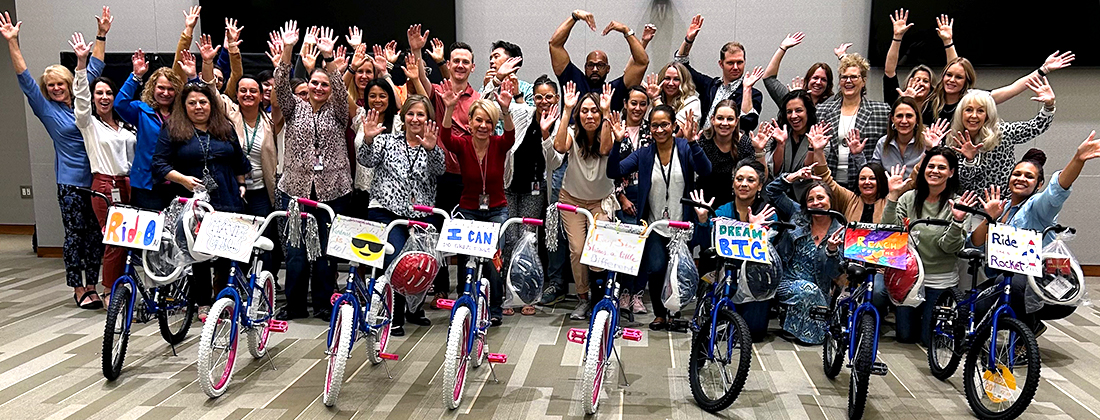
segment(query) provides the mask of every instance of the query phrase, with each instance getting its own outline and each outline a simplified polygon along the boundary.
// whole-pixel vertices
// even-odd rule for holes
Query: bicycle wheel
[[[156,315],[160,332],[165,341],[173,346],[182,342],[190,328],[197,308],[188,301],[189,281],[186,276],[171,284],[157,289],[157,304],[159,310]]]
[[[861,418],[864,412],[869,384],[869,379],[875,357],[874,348],[874,343],[877,338],[875,334],[875,321],[871,313],[865,313],[860,316],[857,326],[856,349],[850,374],[848,409],[848,418],[852,420]]]
[[[390,336],[393,302],[393,295],[392,286],[387,282],[376,284],[376,289],[372,296],[370,312],[367,317],[367,323],[371,325],[373,330],[365,336],[366,353],[371,364],[377,365],[383,361],[380,354],[385,352]],[[376,325],[382,325],[377,328],[373,328]]]
[[[227,388],[233,372],[238,340],[237,315],[234,301],[228,297],[217,300],[211,308],[202,330],[199,346],[197,366],[200,386],[209,398],[216,398],[222,395]]]
[[[103,340],[102,359],[102,368],[104,376],[108,381],[115,381],[120,375],[128,342],[130,325],[128,321],[128,315],[132,314],[131,293],[129,286],[119,285],[111,298],[107,313]]]
[[[466,342],[474,326],[474,319],[468,306],[461,306],[455,312],[449,328],[444,364],[443,380],[444,398],[445,406],[452,411],[460,406],[463,394],[469,356],[467,351]]]
[[[607,360],[608,353],[605,349],[615,333],[611,329],[611,313],[606,310],[601,310],[595,314],[587,343],[586,352],[584,358],[584,368],[582,380],[582,398],[584,398],[584,410],[587,415],[595,414],[598,408],[603,378],[608,365]]]
[[[485,328],[486,333],[489,322],[489,309],[486,295],[478,297],[478,320],[477,324],[479,327],[476,340],[474,344],[472,363],[472,368],[479,368],[485,361],[488,350],[488,345],[486,339],[486,334],[482,332],[481,328]],[[487,293],[487,285],[483,287]]]
[[[343,381],[343,377],[347,361],[350,355],[351,337],[356,328],[354,321],[355,309],[350,305],[345,304],[340,306],[336,317],[330,325],[330,331],[335,334],[328,348],[328,364],[327,373],[323,395],[323,402],[327,407],[331,407],[336,403]]]
[[[257,277],[255,286],[252,291],[252,302],[247,312],[249,317],[254,323],[251,327],[247,329],[246,334],[250,354],[255,358],[261,358],[266,354],[268,341],[270,333],[270,320],[274,315],[273,309],[275,301],[274,283],[272,273],[263,270]],[[267,318],[262,323],[256,321]]]
[[[693,335],[688,374],[693,397],[699,406],[706,411],[715,413],[728,407],[736,400],[744,386],[751,364],[752,343],[747,324],[741,316],[725,308],[718,313],[714,333],[713,359],[708,359],[708,346],[710,346],[710,326]]]
[[[987,369],[986,362],[989,358],[991,331],[990,325],[982,327],[967,356],[964,368],[964,385],[967,401],[977,417],[988,420],[1012,419],[1023,413],[1033,399],[1039,383],[1041,364],[1039,349],[1034,335],[1024,323],[1014,318],[1002,317],[998,322],[994,359],[997,371]]]
[[[843,331],[847,324],[849,315],[848,310],[848,304],[840,305],[840,300],[838,295],[833,301],[833,309],[830,313],[829,323],[826,327],[826,332],[825,339],[823,343],[823,367],[826,377],[833,380],[839,374],[845,358],[849,343],[848,338],[848,334]]]
[[[928,361],[930,370],[933,376],[942,381],[948,380],[954,374],[965,351],[964,342],[966,331],[967,309],[957,308],[957,304],[961,301],[963,296],[961,292],[955,289],[948,289],[937,299],[935,311],[941,311],[950,310],[954,315],[946,319],[942,319],[934,315],[932,322],[932,335],[928,353]]]

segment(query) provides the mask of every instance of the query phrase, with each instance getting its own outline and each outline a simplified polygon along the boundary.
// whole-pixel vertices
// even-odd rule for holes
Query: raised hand
[[[103,6],[101,16],[94,16],[97,21],[97,36],[106,36],[111,28],[113,21],[113,17],[108,6]]]
[[[751,73],[746,74],[743,80],[742,85],[746,90],[750,88],[757,82],[763,78],[764,73],[764,69],[759,66],[755,66]]]
[[[655,73],[649,73],[646,77],[642,84],[643,87],[646,91],[647,96],[652,100],[656,100],[658,97],[663,87],[664,81],[662,80],[659,84]]]
[[[148,63],[145,58],[144,52],[139,48],[132,56],[131,60],[133,68],[133,73],[139,80],[148,71],[149,67]]]
[[[349,34],[345,36],[345,38],[349,46],[350,46],[354,49],[362,44],[362,30],[356,26],[352,26],[348,28]]]
[[[626,131],[625,126],[622,121],[621,113],[617,111],[613,111],[609,114],[608,121],[613,135],[613,139],[617,141],[622,140],[626,135]]]
[[[707,205],[708,207],[712,207],[715,201],[713,197],[709,200],[706,200],[702,189],[689,192],[689,198],[694,202]],[[700,221],[705,221],[709,215],[709,211],[706,209],[697,207],[693,207]]]
[[[972,191],[966,191],[956,200],[949,200],[948,203],[952,210],[952,215],[955,221],[961,222],[968,216],[967,212],[960,210],[954,208],[954,204],[958,203],[968,207],[975,207],[978,203],[978,196],[976,192]]]
[[[188,11],[184,11],[185,17],[185,26],[190,29],[194,29],[199,19],[201,10],[201,6],[192,6]]]
[[[1037,95],[1031,98],[1032,101],[1042,102],[1048,108],[1053,108],[1055,104],[1055,94],[1048,82],[1046,77],[1038,76],[1037,75],[1027,80],[1027,87]]]
[[[336,39],[333,29],[325,27],[320,28],[320,34],[317,39],[317,45],[321,52],[327,56],[333,53],[335,47]]]
[[[386,47],[382,49],[382,52],[386,54],[386,61],[392,63],[396,63],[398,55],[397,52],[397,41],[391,40],[386,43]]]
[[[787,175],[786,179],[789,183],[793,183],[800,180],[819,180],[822,178],[813,174],[813,168],[818,165],[818,162],[814,162],[809,165],[805,166],[797,171],[791,173]]]
[[[811,127],[807,135],[810,143],[810,147],[814,150],[821,150],[828,146],[831,136],[824,134],[830,130],[830,124],[822,122]]]
[[[755,225],[761,225],[765,224],[768,220],[776,214],[775,208],[769,204],[765,204],[761,209],[759,213],[754,214],[750,214],[748,222]]]
[[[291,20],[285,23],[281,31],[281,40],[285,47],[292,47],[297,44],[299,39],[298,26],[296,21]]]
[[[774,118],[770,124],[775,128],[771,133],[771,138],[776,140],[777,144],[782,145],[786,142],[789,136],[788,128],[787,124],[781,127],[780,128]]]
[[[760,125],[756,133],[752,138],[751,142],[755,151],[762,151],[765,149],[768,142],[771,138],[773,133],[776,129],[776,126],[768,122],[765,122]]]
[[[789,33],[781,43],[780,48],[785,51],[788,49],[798,45],[802,42],[805,36],[803,32],[798,32],[791,34]]]
[[[178,62],[184,72],[189,80],[197,77],[196,64],[195,58],[191,52],[187,50],[183,50],[181,53],[181,60]]]
[[[271,60],[272,64],[276,67],[280,64],[283,51],[283,43],[282,39],[277,31],[274,31],[269,34],[268,46],[269,50],[265,55]]]
[[[984,197],[976,197],[979,203],[986,213],[994,217],[1001,215],[1006,204],[1002,198],[1002,190],[1000,186],[992,185],[984,191]]]
[[[945,14],[942,14],[936,18],[937,30],[937,34],[943,41],[947,42],[953,40],[953,26],[954,20],[950,18]]]
[[[893,37],[900,40],[903,36],[914,24],[907,23],[909,12],[904,9],[897,9],[892,16],[891,14],[891,19],[893,30]]]
[[[642,40],[643,42],[648,43],[656,34],[658,29],[656,25],[647,23],[644,27],[643,31]]]
[[[243,26],[238,26],[238,22],[234,19],[226,18],[225,21],[226,28],[224,42],[224,47],[230,52],[239,51],[239,45],[243,42],[240,38],[240,33],[243,29]]]
[[[951,147],[957,152],[961,154],[968,160],[973,160],[979,152],[980,147],[984,146],[984,142],[974,145],[968,130],[964,130],[957,132],[956,142],[959,145]]]
[[[1074,158],[1083,161],[1088,161],[1100,157],[1100,139],[1096,139],[1096,133],[1094,129],[1081,145],[1079,145]]]
[[[351,67],[352,71],[357,71],[365,65],[367,65],[371,60],[371,56],[367,54],[367,48],[365,44],[360,43],[360,44],[354,47],[352,60],[351,61]],[[380,47],[375,44],[375,51],[378,51]]]
[[[602,93],[600,95],[600,108],[606,113],[610,108],[611,101],[614,93],[614,89],[609,82],[603,85]]]
[[[310,73],[316,66],[316,62],[320,53],[320,51],[316,44],[311,44],[303,43],[300,53],[300,57],[303,65]]]
[[[340,45],[335,50],[332,62],[335,68],[337,74],[342,74],[346,71],[348,64],[347,55],[347,51],[346,46]]]
[[[576,106],[580,96],[576,89],[575,81],[570,81],[565,84],[563,91],[563,99],[565,108],[571,110]]]
[[[363,123],[362,131],[364,136],[364,142],[371,143],[375,137],[381,134],[385,129],[385,125],[379,120],[381,119],[377,111],[373,109],[369,109],[366,114]]]
[[[596,25],[595,20],[593,14],[584,10],[578,10],[573,11],[572,15],[575,20],[583,20],[589,26],[592,31],[596,31]]]
[[[906,90],[903,91],[899,88],[896,89],[899,95],[900,96],[914,98],[914,99],[921,95],[924,91],[924,86],[915,78],[911,78],[907,83]]]
[[[850,131],[846,139],[847,144],[849,149],[852,154],[862,153],[864,149],[866,144],[866,140],[860,138],[860,133],[858,129],[853,128]]]
[[[0,33],[5,39],[10,40],[17,39],[21,27],[22,21],[17,22],[13,24],[13,23],[8,12],[4,12],[0,17]]]
[[[1048,56],[1041,68],[1046,74],[1062,68],[1069,67],[1075,59],[1075,55],[1071,51],[1067,51],[1059,55],[1059,51],[1055,51],[1054,53]]]
[[[693,17],[686,34],[686,39],[693,42],[696,38],[703,25],[704,19],[701,15],[702,14],[698,14]]]
[[[945,119],[940,119],[928,128],[923,131],[923,138],[925,149],[930,149],[941,145],[943,138],[950,131],[948,130],[950,123]]]
[[[449,109],[453,109],[457,104],[458,98],[458,94],[454,90],[453,83],[449,80],[444,80],[442,83],[442,92],[441,96],[443,104]]]
[[[700,133],[698,129],[698,123],[694,115],[693,110],[689,109],[685,117],[685,121],[682,123],[677,122],[679,126],[682,137],[691,142],[697,141],[699,139]]]
[[[606,36],[608,34],[612,31],[616,31],[625,34],[627,34],[630,30],[626,25],[621,23],[617,21],[611,21],[603,31],[602,34]]]
[[[380,77],[386,74],[387,70],[387,59],[383,47],[376,44],[372,47],[373,53],[373,57],[372,61],[375,73],[375,77]],[[407,57],[412,55],[415,59],[415,54],[408,54]],[[419,77],[419,73],[417,72],[414,77]],[[366,49],[365,45],[363,45],[364,54]]]
[[[204,63],[212,63],[217,56],[221,46],[213,46],[211,38],[207,33],[200,36],[199,41],[195,42],[196,45],[199,49],[201,57]]]
[[[408,80],[413,80],[419,77],[419,61],[418,57],[414,54],[407,54],[405,57],[405,64],[402,69]],[[379,56],[375,56],[376,62],[377,62]]]
[[[78,68],[84,68],[82,64],[86,65],[88,57],[91,53],[91,43],[85,43],[82,34],[78,32],[73,34],[69,43],[77,57],[78,63]]]
[[[791,83],[787,86],[789,91],[800,90],[804,89],[805,85],[805,80],[801,76],[797,76],[792,79]]]
[[[843,43],[834,49],[834,53],[837,57],[838,59],[845,55],[846,55],[846,53],[847,49],[853,45],[852,43]]]
[[[845,236],[846,229],[839,229],[835,232],[829,236],[827,243],[827,250],[831,252],[837,252],[843,244]]]
[[[439,129],[435,121],[429,121],[426,125],[424,135],[416,135],[417,139],[422,147],[427,150],[432,150],[436,147]]]
[[[408,43],[410,47],[410,51],[418,51],[424,48],[430,31],[425,31],[422,33],[420,24],[415,24],[408,27],[407,33]]]
[[[522,60],[522,57],[509,57],[496,71],[496,79],[502,80],[513,74],[519,70],[519,65]]]
[[[889,171],[887,181],[888,188],[891,193],[896,193],[895,200],[901,193],[902,189],[904,189],[907,183],[907,180],[905,176],[905,166],[898,164],[900,165],[894,165]]]
[[[320,32],[319,28],[315,26],[311,26],[305,31],[304,44],[315,45]]]
[[[445,58],[445,48],[443,42],[436,38],[431,39],[431,50],[428,52],[430,57],[437,63],[442,63]]]
[[[559,118],[560,109],[558,104],[555,104],[543,111],[540,117],[539,122],[540,127],[543,132],[548,134],[554,124]]]
[[[508,112],[510,106],[514,100],[512,91],[517,87],[511,78],[505,78],[501,83],[497,100],[502,112]]]

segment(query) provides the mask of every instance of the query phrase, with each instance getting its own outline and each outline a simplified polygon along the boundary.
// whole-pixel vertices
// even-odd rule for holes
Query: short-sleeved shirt
[[[583,71],[570,62],[562,72],[557,77],[559,82],[563,88],[567,82],[571,81],[576,84],[577,92],[581,97],[590,92],[602,93],[603,83],[593,86],[588,78]],[[628,87],[626,86],[622,76],[621,76],[609,82],[613,89],[613,93],[610,107],[612,111],[621,111],[625,104],[625,101],[628,96]]]
[[[475,101],[481,98],[480,94],[467,84],[466,90],[459,94],[457,103],[452,114],[452,126],[455,133],[469,135],[471,134],[469,127],[469,109]],[[435,113],[435,120],[438,124],[445,113],[446,108],[442,100],[443,84],[433,84],[431,87],[430,98],[432,102]],[[446,173],[458,174],[461,173],[459,165],[455,155],[444,148]]]

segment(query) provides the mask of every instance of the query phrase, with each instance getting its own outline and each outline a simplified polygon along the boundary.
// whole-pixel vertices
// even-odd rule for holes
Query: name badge
[[[314,171],[320,171],[324,170],[323,157],[319,155],[317,156],[316,156],[313,168]]]
[[[121,192],[119,188],[116,187],[111,189],[111,195],[112,203],[116,203],[121,201]]]
[[[479,209],[483,211],[489,210],[489,204],[490,200],[488,194],[481,194],[479,197]]]
[[[541,194],[540,187],[540,182],[536,181],[531,183],[531,195],[533,196],[537,196]]]

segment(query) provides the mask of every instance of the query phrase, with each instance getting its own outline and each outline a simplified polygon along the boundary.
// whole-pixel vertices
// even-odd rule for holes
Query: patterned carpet
[[[538,315],[507,317],[503,326],[489,331],[491,350],[508,354],[508,364],[496,365],[494,382],[487,366],[470,370],[466,397],[458,411],[444,410],[440,374],[445,344],[447,312],[428,310],[433,326],[408,328],[406,337],[395,338],[389,350],[400,355],[402,360],[372,367],[358,345],[349,363],[338,405],[328,409],[319,401],[327,363],[323,360],[327,322],[313,319],[291,321],[289,332],[272,336],[270,356],[256,361],[240,350],[234,377],[225,396],[209,401],[196,383],[196,345],[201,326],[193,326],[187,339],[173,351],[161,338],[156,323],[135,324],[121,378],[108,384],[101,375],[100,360],[105,312],[76,309],[64,280],[62,260],[33,258],[29,237],[0,236],[0,419],[304,419],[583,418],[580,383],[582,346],[565,341],[565,334],[570,327],[584,328],[587,324],[566,319],[574,304],[568,301],[555,308],[540,308]],[[717,419],[844,419],[848,387],[847,371],[831,382],[821,371],[821,347],[798,346],[775,336],[755,345],[750,376],[741,397]],[[629,387],[620,385],[617,367],[608,373],[599,418],[674,419],[717,418],[700,410],[691,397],[686,368],[690,334],[646,331],[641,342],[619,341]],[[1087,306],[1065,320],[1053,322],[1039,341],[1043,361],[1042,380],[1034,402],[1022,419],[1100,419],[1100,312]],[[944,383],[931,377],[922,348],[894,343],[892,326],[887,326],[879,353],[890,369],[888,376],[871,378],[866,419],[973,419],[963,395],[961,371]],[[651,315],[641,315],[639,321],[649,322]],[[1100,294],[1093,281],[1091,296]]]

